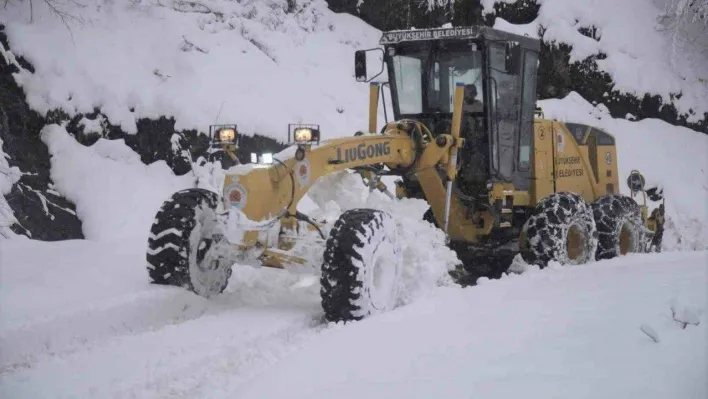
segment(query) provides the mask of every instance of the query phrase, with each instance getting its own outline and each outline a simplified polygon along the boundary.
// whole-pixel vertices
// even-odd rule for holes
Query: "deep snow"
[[[235,266],[231,283],[224,294],[208,301],[180,288],[149,285],[143,265],[143,242],[123,239],[98,241],[82,240],[52,243],[23,240],[0,241],[0,348],[0,398],[68,397],[133,398],[178,397],[193,398],[470,397],[505,398],[516,395],[531,398],[705,398],[707,394],[708,332],[708,252],[680,252],[631,256],[570,268],[552,266],[542,271],[530,266],[524,274],[510,276],[469,288],[441,287],[405,307],[349,325],[322,323],[318,280],[274,270]],[[693,321],[685,328],[671,316],[672,305],[679,320]],[[642,329],[659,338],[657,344]]]
[[[230,392],[240,398],[286,397],[291,398],[429,398],[433,397],[528,398],[705,398],[708,393],[708,344],[707,311],[708,252],[655,255],[638,255],[571,268],[555,267],[518,276],[513,275],[469,289],[441,289],[431,296],[403,309],[341,329],[326,330],[304,348],[270,369],[267,373]],[[681,321],[687,318],[701,323],[684,328],[672,318],[672,306]],[[658,335],[658,344],[642,332],[642,326]]]

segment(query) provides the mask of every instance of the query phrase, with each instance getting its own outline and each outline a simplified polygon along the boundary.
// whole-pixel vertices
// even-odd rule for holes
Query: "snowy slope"
[[[702,120],[708,108],[708,35],[703,33],[690,42],[677,40],[662,22],[660,16],[665,13],[666,0],[538,0],[540,14],[531,24],[521,25],[511,24],[501,18],[495,19],[495,28],[539,38],[539,27],[543,27],[543,41],[571,44],[570,62],[581,61],[592,55],[604,54],[605,58],[596,60],[599,70],[609,73],[617,92],[633,94],[641,99],[645,94],[660,95],[666,103],[673,103],[680,114],[686,114],[690,123]],[[483,0],[484,12],[492,12],[494,3],[513,3],[517,0]],[[595,27],[594,39],[580,33],[579,29]],[[672,99],[672,94],[680,94],[680,98]]]
[[[708,393],[705,377],[708,370],[708,290],[708,252],[683,252],[630,256],[573,268],[551,267],[542,271],[535,269],[470,288],[438,288],[416,302],[392,312],[345,326],[322,323],[317,280],[273,270],[237,267],[225,294],[208,301],[177,287],[149,286],[143,266],[143,242],[124,239],[92,242],[88,240],[48,243],[25,240],[0,241],[0,348],[0,398],[145,398],[168,397],[199,398],[361,398],[390,397],[579,398],[705,398]],[[691,323],[684,328],[672,318],[672,305],[678,319]],[[660,340],[656,344],[642,329]]]
[[[380,32],[353,16],[330,12],[324,0],[295,1],[296,7],[289,12],[287,0],[199,1],[203,6],[187,9],[187,2],[162,0],[163,8],[154,1],[111,2],[103,0],[84,0],[81,8],[69,2],[61,3],[62,9],[79,19],[67,19],[70,29],[47,10],[44,2],[36,2],[31,24],[27,2],[9,1],[0,14],[13,54],[25,57],[36,69],[34,74],[24,71],[14,76],[26,93],[29,106],[43,114],[55,107],[71,114],[92,112],[98,106],[112,124],[121,126],[125,132],[135,133],[137,118],[157,118],[163,115],[175,117],[177,130],[197,129],[205,133],[213,123],[237,123],[241,131],[249,134],[258,133],[282,140],[286,139],[288,123],[318,123],[327,137],[349,135],[366,127],[368,87],[355,81],[353,74],[354,50],[376,46]],[[206,7],[213,11],[204,13]]]

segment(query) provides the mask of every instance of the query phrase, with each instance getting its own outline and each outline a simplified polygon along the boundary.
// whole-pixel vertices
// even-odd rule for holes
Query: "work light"
[[[235,129],[231,128],[223,128],[219,130],[219,140],[222,142],[229,142],[234,141],[235,137],[236,137],[236,133]]]

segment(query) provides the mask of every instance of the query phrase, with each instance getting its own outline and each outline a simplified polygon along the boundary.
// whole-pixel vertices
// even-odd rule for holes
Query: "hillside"
[[[351,15],[331,13],[324,1],[297,1],[292,8],[286,0],[204,1],[201,6],[188,7],[189,2],[166,1],[162,7],[151,1],[117,3],[100,0],[85,0],[82,7],[61,4],[72,17],[64,22],[39,2],[30,24],[27,3],[12,1],[0,16],[12,54],[22,57],[33,66],[34,72],[22,70],[14,77],[26,93],[31,108],[44,115],[51,110],[59,109],[71,116],[90,113],[98,107],[106,121],[130,134],[137,133],[137,119],[174,116],[176,130],[196,129],[206,133],[211,123],[236,123],[245,134],[262,133],[285,141],[288,123],[319,123],[330,137],[350,135],[365,123],[367,109],[367,87],[356,82],[353,76],[353,54],[355,49],[376,47],[380,33]]]

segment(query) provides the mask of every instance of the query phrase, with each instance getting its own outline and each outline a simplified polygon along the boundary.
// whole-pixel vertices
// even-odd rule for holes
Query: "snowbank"
[[[237,123],[243,133],[258,133],[285,141],[288,123],[321,123],[324,137],[345,136],[367,127],[368,85],[355,82],[353,75],[354,50],[376,46],[380,32],[353,16],[330,12],[324,0],[300,2],[289,12],[287,0],[249,0],[243,1],[205,0],[192,12],[182,12],[189,2],[162,1],[163,8],[153,1],[112,2],[101,0],[86,0],[83,8],[68,2],[61,3],[61,8],[82,20],[67,19],[71,31],[40,2],[34,5],[34,23],[29,23],[29,3],[10,1],[0,14],[13,53],[25,57],[36,69],[34,74],[24,71],[13,76],[25,91],[30,107],[42,114],[55,107],[71,115],[90,112],[99,106],[110,122],[133,134],[136,130],[136,119],[145,117],[175,116],[177,129],[199,129],[204,132],[212,123]],[[215,12],[202,13],[207,7]]]
[[[93,146],[87,147],[80,144],[59,125],[49,125],[41,130],[42,141],[47,145],[51,158],[51,177],[55,184],[55,189],[76,205],[77,214],[83,224],[83,231],[86,238],[93,240],[103,240],[130,237],[144,237],[146,242],[154,216],[163,201],[176,191],[193,185],[193,176],[189,174],[177,178],[163,160],[149,165],[144,165],[137,154],[124,144],[123,140],[98,140]]]
[[[445,245],[446,237],[442,230],[423,220],[423,216],[429,207],[426,201],[415,199],[404,199],[396,201],[377,191],[370,193],[357,173],[339,172],[322,178],[311,188],[307,195],[308,202],[313,203],[311,215],[317,218],[328,217],[332,224],[340,214],[347,210],[355,208],[371,208],[383,210],[391,214],[397,222],[398,228],[397,233],[403,244],[403,259],[402,292],[401,303],[406,304],[426,295],[436,287],[453,284],[448,272],[454,268],[459,262],[456,254]],[[387,184],[390,190],[394,189],[393,184]]]
[[[538,26],[544,27],[543,41],[548,42],[561,42],[571,45],[570,62],[580,61],[592,55],[603,54],[607,57],[597,61],[598,69],[611,75],[615,90],[641,97],[646,93],[663,96],[665,103],[672,103],[670,95],[681,93],[680,98],[672,100],[680,114],[689,114],[688,122],[700,121],[708,110],[708,54],[702,46],[708,45],[708,39],[699,37],[696,43],[676,43],[670,33],[658,22],[664,11],[663,6],[664,0],[536,0],[540,4],[539,15],[535,21],[526,25],[514,25],[500,18],[495,20],[495,28],[538,37]],[[484,0],[485,12],[492,12],[494,3],[513,3],[515,0]],[[596,27],[594,39],[580,33],[578,29]]]
[[[549,268],[539,272],[507,277],[468,289],[444,289],[405,308],[341,328],[334,327],[326,330],[300,350],[248,383],[224,392],[217,386],[204,396],[236,396],[240,398],[286,397],[291,398],[434,398],[511,398],[621,398],[626,397],[699,399],[707,396],[708,350],[708,291],[704,288],[708,274],[708,252],[632,256],[571,268]],[[693,320],[685,328],[677,320]],[[657,344],[643,329],[656,337]]]
[[[637,122],[612,118],[602,104],[595,107],[573,92],[563,99],[539,101],[539,105],[547,118],[596,126],[615,136],[618,150],[619,180],[623,194],[630,194],[626,180],[632,170],[637,169],[646,177],[648,187],[659,185],[664,187],[667,217],[663,246],[664,250],[685,250],[708,249],[708,174],[708,136],[686,128],[672,125],[657,119],[645,119]],[[650,209],[656,207],[658,203],[650,203]]]

